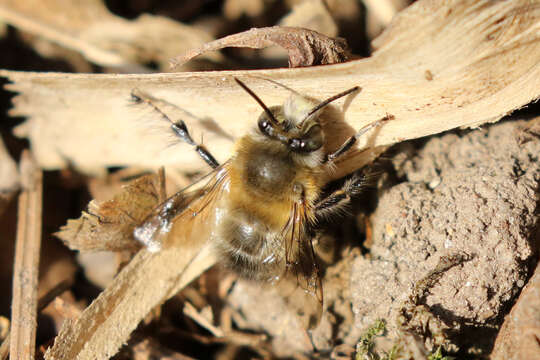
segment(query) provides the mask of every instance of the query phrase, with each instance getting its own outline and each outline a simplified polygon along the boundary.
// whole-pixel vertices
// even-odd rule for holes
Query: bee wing
[[[316,258],[312,242],[312,237],[307,231],[307,223],[304,205],[295,204],[292,209],[290,218],[284,230],[286,266],[285,274],[282,279],[279,289],[289,306],[296,311],[306,329],[314,329],[319,323],[322,315],[323,301],[323,296],[322,283],[319,266]]]
[[[166,240],[172,228],[174,223],[183,220],[187,221],[200,220],[208,215],[208,210],[215,208],[215,203],[223,193],[224,188],[228,183],[228,175],[227,164],[224,164],[197,182],[191,185],[187,188],[175,194],[156,207],[140,226],[136,227],[133,232],[135,239],[144,244],[150,251],[154,252],[159,251]],[[194,187],[204,181],[207,183],[200,188],[195,190],[189,190],[193,185]]]

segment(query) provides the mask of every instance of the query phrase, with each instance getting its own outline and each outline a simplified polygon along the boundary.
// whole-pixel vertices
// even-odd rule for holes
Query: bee
[[[138,90],[131,92],[135,102],[149,104],[171,124],[171,129],[180,140],[190,144],[213,171],[201,180],[204,185],[195,190],[188,188],[177,193],[155,208],[142,224],[134,229],[133,236],[151,251],[157,251],[171,241],[168,236],[173,225],[191,230],[191,238],[201,237],[201,231],[210,232],[208,239],[219,253],[223,263],[244,278],[271,283],[289,281],[298,290],[295,301],[303,308],[302,320],[305,327],[312,330],[318,324],[322,313],[323,296],[321,275],[312,240],[321,219],[342,211],[350,199],[359,192],[363,184],[362,176],[353,177],[340,189],[326,196],[322,192],[325,182],[324,174],[333,166],[333,162],[347,152],[361,135],[388,120],[388,116],[366,126],[349,138],[335,151],[327,153],[324,146],[327,139],[320,122],[320,114],[325,107],[336,100],[359,91],[360,87],[354,87],[317,103],[295,92],[282,105],[269,107],[243,82],[235,78],[238,85],[259,104],[263,110],[252,130],[236,141],[232,157],[221,165],[204,145],[194,141],[183,121],[171,121],[159,108],[152,97]]]

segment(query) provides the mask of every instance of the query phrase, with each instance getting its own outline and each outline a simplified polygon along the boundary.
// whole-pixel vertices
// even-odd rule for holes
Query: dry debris
[[[115,16],[102,0],[86,0],[75,4],[61,0],[0,1],[0,19],[13,27],[0,33],[0,47],[22,42],[43,57],[59,59],[76,72],[104,72],[100,74],[38,73],[11,70],[28,57],[11,46],[0,61],[0,76],[11,82],[4,87],[15,93],[9,115],[26,117],[12,129],[1,128],[7,151],[0,143],[0,239],[6,246],[2,259],[0,290],[7,292],[13,275],[11,332],[4,331],[11,320],[0,315],[0,359],[40,356],[50,359],[160,358],[181,359],[199,358],[208,351],[208,358],[332,357],[340,360],[366,356],[394,359],[444,359],[442,351],[486,357],[505,358],[520,351],[523,357],[534,358],[538,353],[537,273],[529,281],[538,253],[539,114],[520,112],[519,120],[487,126],[540,98],[540,1],[419,0],[404,10],[407,0],[364,1],[365,9],[355,0],[254,1],[226,0],[223,9],[205,13],[206,1],[194,0],[189,6],[144,2],[130,2],[130,17]],[[234,140],[254,127],[260,108],[233,80],[242,79],[268,106],[281,105],[292,91],[319,100],[359,85],[363,91],[327,108],[321,116],[330,152],[361,127],[387,116],[395,119],[368,133],[328,177],[329,182],[370,163],[393,144],[399,144],[390,169],[379,183],[378,202],[364,218],[368,240],[362,254],[355,224],[345,222],[315,238],[321,249],[341,237],[352,241],[351,246],[327,248],[324,284],[325,310],[321,325],[308,335],[278,293],[260,286],[210,268],[219,261],[203,239],[196,243],[189,229],[173,227],[173,245],[152,254],[133,240],[132,232],[166,197],[165,182],[170,192],[184,186],[206,171],[197,155],[184,143],[168,142],[169,124],[129,100],[136,89],[157,100],[171,119],[183,119],[194,138],[201,139],[222,163],[232,152]],[[265,48],[270,46],[286,49],[290,69],[237,70],[254,59],[245,51],[208,53],[228,47]],[[35,186],[28,186],[28,171],[17,171],[14,160],[26,145],[11,134],[29,141],[34,160]],[[92,284],[91,271],[104,259],[121,269],[115,277]],[[53,232],[71,248],[83,252],[114,251],[78,261],[87,277],[76,276],[74,255],[52,237]],[[264,49],[250,67],[276,65],[276,51]],[[358,44],[385,29],[371,44],[375,52],[366,59],[344,62],[367,50]],[[182,66],[179,73],[152,73],[153,69],[167,71],[170,57],[184,53],[171,61]],[[22,183],[18,221],[11,199]],[[521,297],[499,331],[506,313],[524,287]],[[165,165],[168,175],[147,175]],[[18,246],[13,274],[11,248]],[[10,308],[6,299],[0,299],[0,312]],[[26,152],[19,167],[26,169],[29,159]],[[45,315],[56,329],[47,333]],[[127,178],[137,178],[118,193]],[[404,142],[430,135],[429,141]],[[228,71],[196,72],[205,69],[232,69]],[[40,244],[42,261],[37,279]],[[41,169],[61,171],[47,172],[41,181]],[[43,70],[41,58],[33,61]],[[185,24],[172,19],[191,19]]]

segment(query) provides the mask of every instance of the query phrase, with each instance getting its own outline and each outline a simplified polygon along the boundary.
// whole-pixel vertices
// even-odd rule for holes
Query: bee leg
[[[183,141],[192,146],[198,154],[208,165],[214,169],[218,167],[219,163],[206,147],[203,144],[195,142],[189,133],[187,126],[183,120],[173,121],[158,107],[158,103],[164,102],[154,98],[138,89],[133,89],[131,94],[132,98],[135,103],[145,103],[152,107],[155,111],[159,113],[163,119],[171,123],[171,128],[177,137],[178,137]]]
[[[333,215],[343,213],[346,209],[350,202],[351,198],[359,194],[364,188],[366,184],[366,180],[364,176],[356,175],[345,182],[342,188],[339,189],[330,194],[326,197],[318,201],[315,205],[315,214],[317,219],[320,220],[330,217]]]
[[[324,163],[333,161],[342,155],[346,152],[356,143],[357,139],[373,128],[377,127],[381,125],[387,121],[392,120],[395,118],[393,115],[387,114],[386,116],[372,123],[368,124],[360,129],[357,133],[349,138],[334,152],[327,155]]]
[[[218,161],[215,158],[203,144],[195,142],[190,135],[186,125],[183,120],[179,120],[172,124],[171,128],[176,135],[181,139],[190,145],[192,145],[198,154],[208,165],[214,169],[218,167],[219,165]]]

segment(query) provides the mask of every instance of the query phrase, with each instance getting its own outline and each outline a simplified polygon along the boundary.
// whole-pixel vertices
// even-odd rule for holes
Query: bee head
[[[304,121],[297,121],[298,117],[293,115],[289,110],[289,106],[277,106],[269,108],[272,117],[265,111],[260,116],[258,120],[258,127],[263,135],[271,139],[275,139],[287,146],[292,151],[300,153],[309,153],[317,150],[322,147],[324,140],[323,132],[318,120],[318,116],[312,116]]]
[[[257,101],[264,111],[260,116],[258,120],[258,127],[262,134],[270,139],[276,140],[287,146],[292,151],[298,153],[310,153],[322,148],[324,141],[324,135],[318,117],[320,110],[333,101],[360,89],[358,86],[331,97],[324,101],[317,104],[297,94],[293,94],[285,103],[283,106],[276,106],[268,108],[257,95],[242,82],[235,77],[236,82]]]

